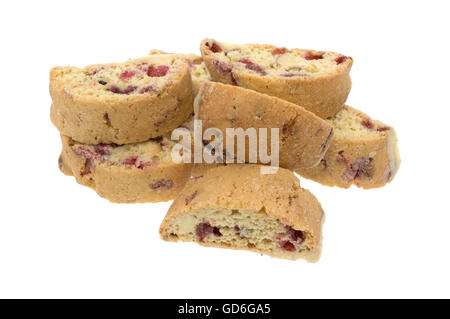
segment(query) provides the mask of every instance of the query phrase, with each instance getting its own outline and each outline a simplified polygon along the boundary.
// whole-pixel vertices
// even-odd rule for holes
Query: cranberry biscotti
[[[149,55],[153,55],[166,54],[174,55],[185,60],[189,64],[191,71],[191,75],[193,86],[195,96],[197,94],[202,83],[205,81],[211,80],[210,76],[202,57],[194,54],[186,54],[168,53],[161,50],[154,49],[149,52]]]
[[[340,110],[345,102],[351,88],[351,80],[349,74],[354,59],[338,53],[308,50],[280,48],[270,45],[245,44],[241,45],[221,43],[213,39],[206,39],[201,42],[200,49],[207,68],[213,80],[229,84],[236,85],[281,98],[302,106],[322,118],[327,118],[332,116]]]
[[[371,118],[365,114],[348,106],[345,107],[333,117],[327,120],[332,126],[334,130],[334,134],[331,140],[331,144],[320,164],[313,168],[296,170],[299,175],[325,185],[347,188],[353,184],[366,189],[380,187],[391,181],[394,177],[400,165],[400,159],[398,151],[396,134],[393,128]]]
[[[232,147],[227,146],[225,134],[228,128],[241,128],[245,130],[254,128],[259,144],[266,142],[267,149],[271,148],[271,129],[278,128],[279,136],[279,166],[287,169],[308,168],[317,165],[328,149],[333,130],[329,123],[295,104],[271,96],[247,89],[208,81],[203,84],[195,100],[194,107],[197,118],[202,121],[202,127],[204,131],[210,128],[219,129],[224,135],[224,149],[229,151]],[[245,161],[249,163],[249,143],[246,143]],[[260,132],[263,127],[268,129],[265,142]],[[236,143],[234,152],[237,156]],[[259,145],[257,150],[261,150]]]
[[[185,187],[173,203],[160,227],[160,235],[164,241],[192,241],[204,246],[249,250],[279,258],[290,259],[304,258],[309,261],[315,261],[320,257],[321,239],[321,229],[323,218],[323,211],[319,202],[310,192],[300,187],[299,181],[292,172],[280,168],[276,174],[260,174],[261,166],[249,164],[238,164],[212,168],[204,171],[201,175],[191,177]]]
[[[61,135],[63,148],[59,161],[60,170],[67,175],[74,175],[78,183],[95,189],[98,194],[112,202],[123,203],[154,202],[166,201],[174,199],[184,186],[190,175],[192,167],[192,163],[175,163],[172,159],[172,150],[175,142],[170,139],[170,134],[143,142],[123,145],[109,144],[98,144],[94,145],[78,143],[69,137]],[[177,129],[188,130],[192,129],[192,119]]]
[[[186,121],[192,112],[193,96],[189,66],[184,60],[168,55],[154,55],[128,61],[124,63],[116,63],[88,66],[82,69],[71,67],[54,67],[50,73],[50,92],[53,102],[51,110],[51,120],[62,134],[80,142],[89,144],[114,143],[120,144],[141,142],[168,133]]]

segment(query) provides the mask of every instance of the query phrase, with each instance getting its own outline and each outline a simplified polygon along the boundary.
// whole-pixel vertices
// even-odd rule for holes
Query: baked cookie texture
[[[304,107],[322,118],[327,118],[337,113],[342,107],[346,100],[351,88],[351,80],[349,74],[353,62],[352,58],[338,53],[276,47],[272,45],[245,44],[241,45],[224,43],[211,39],[204,39],[201,43],[200,48],[202,56],[213,81],[217,81],[228,84],[240,86],[283,99]]]
[[[192,163],[175,163],[172,159],[171,153],[175,143],[168,135],[152,139],[145,142],[121,145],[111,144],[83,144],[61,134],[63,148],[59,163],[60,170],[67,175],[73,175],[80,184],[93,188],[100,196],[117,203],[133,203],[166,201],[174,199],[184,186],[190,175],[192,167]],[[190,130],[192,126],[192,120],[177,129],[181,130]]]
[[[255,128],[258,137],[256,142],[263,139],[259,133],[259,128],[267,128],[267,149],[270,154],[271,142],[271,128],[279,128],[279,166],[288,169],[309,168],[318,164],[328,149],[333,132],[332,126],[324,120],[318,117],[312,113],[297,105],[274,97],[251,90],[215,82],[207,82],[203,84],[195,100],[194,107],[197,119],[202,120],[203,131],[209,128],[219,128],[224,135],[224,149],[227,150],[226,135],[226,128],[241,128],[245,130],[249,128]],[[249,144],[246,142],[245,161],[249,163]],[[234,149],[235,159],[237,154],[237,143],[235,142]]]
[[[88,66],[82,69],[74,67],[55,67],[50,72],[50,92],[53,103],[51,109],[51,120],[62,134],[82,143],[90,144],[109,143],[121,144],[141,142],[163,135],[171,131],[186,121],[192,113],[193,97],[190,69],[186,62],[169,55],[153,55],[121,63],[101,64]]]
[[[152,49],[149,53],[149,55],[156,55],[167,54],[176,56],[178,58],[184,59],[188,64],[190,68],[191,72],[192,83],[193,85],[194,95],[197,95],[200,87],[204,81],[210,81],[211,79],[210,75],[207,69],[202,57],[194,54],[188,54],[168,53],[164,51],[156,49]]]
[[[204,246],[249,250],[274,257],[294,260],[300,258],[310,261],[317,261],[320,255],[321,243],[321,229],[323,218],[323,211],[319,202],[310,192],[300,187],[299,181],[292,172],[280,168],[276,174],[260,174],[261,166],[250,164],[236,164],[204,170],[202,175],[192,176],[180,194],[174,201],[160,227],[161,239],[168,241],[192,241]]]
[[[391,181],[394,177],[400,165],[400,158],[397,145],[397,138],[394,128],[372,119],[362,112],[345,105],[344,108],[333,117],[326,121],[334,128],[334,134],[331,140],[331,144],[320,164],[313,168],[297,170],[295,172],[304,177],[326,185],[347,188],[353,185],[366,189],[380,187]]]

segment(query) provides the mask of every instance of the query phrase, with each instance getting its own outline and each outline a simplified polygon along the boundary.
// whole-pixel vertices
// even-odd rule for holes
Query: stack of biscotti
[[[226,85],[209,84],[205,85],[206,90],[198,99],[203,106],[199,108],[198,117],[205,117],[204,129],[218,125],[246,127],[246,123],[254,127],[264,122],[263,126],[281,127],[280,145],[292,135],[293,122],[300,120],[296,117],[289,121],[279,122],[285,113],[263,101],[271,96],[293,103],[323,119],[331,126],[332,130],[325,153],[317,154],[313,165],[304,165],[301,160],[287,164],[283,163],[285,153],[280,151],[280,166],[291,169],[302,176],[325,185],[348,188],[351,184],[364,188],[382,187],[393,179],[400,165],[396,134],[392,127],[372,119],[367,115],[346,105],[345,102],[351,88],[351,81],[349,73],[353,63],[352,58],[339,53],[297,49],[290,49],[268,45],[245,44],[241,45],[223,43],[212,39],[206,39],[201,42],[200,48],[205,65],[209,72],[211,80]],[[257,96],[257,92],[261,94],[259,104],[245,101],[245,114],[240,108],[236,109],[236,100],[245,99],[251,95]],[[211,111],[218,111],[217,102],[211,103],[207,99],[212,89],[215,95],[227,96],[220,104],[221,112],[212,118]],[[311,153],[305,146],[288,141],[286,147],[292,146],[294,151]],[[300,127],[310,127],[311,121],[300,121]],[[270,112],[263,107],[268,105],[272,109],[269,120],[263,118]]]
[[[60,132],[63,146],[63,150],[59,162],[61,170],[66,174],[75,176],[77,182],[95,189],[102,196],[113,202],[129,203],[136,202],[156,202],[174,199],[182,188],[190,174],[192,163],[174,163],[171,154],[174,143],[171,139],[171,134],[174,129],[187,130],[192,129],[193,95],[190,68],[187,62],[174,56],[166,55],[154,55],[119,63],[91,65],[81,69],[73,67],[54,67],[50,73],[50,91],[52,99],[51,120]]]
[[[93,65],[82,69],[68,67],[51,69],[50,90],[53,100],[50,118],[61,133],[63,148],[59,161],[61,171],[76,178],[77,182],[95,189],[99,195],[114,202],[129,203],[174,200],[160,228],[161,238],[167,241],[192,241],[204,246],[249,250],[278,258],[317,261],[321,251],[321,231],[324,213],[320,203],[310,192],[302,188],[295,173],[325,185],[347,188],[353,185],[367,189],[384,186],[394,178],[400,164],[395,129],[344,104],[351,89],[350,71],[353,63],[353,58],[339,53],[251,44],[238,45],[222,43],[212,39],[204,39],[200,46],[201,56],[152,50],[147,57],[116,64]],[[209,153],[216,161],[211,164],[194,164],[174,161],[173,154],[182,155],[175,145],[172,133],[183,131],[194,137],[194,118],[201,121],[200,142],[204,147],[201,154]],[[258,144],[258,156],[252,157],[247,142],[242,155],[235,144],[225,139],[219,153],[213,146],[218,136],[205,137],[206,133],[216,130],[225,133],[229,129],[255,130],[254,137]],[[277,163],[270,162],[272,153],[280,155]],[[279,135],[272,135],[263,129],[278,129]],[[261,157],[261,144],[265,144],[265,157]]]
[[[267,45],[235,45],[218,42],[212,39],[206,39],[201,42],[202,63],[197,64],[208,71],[203,77],[194,105],[196,117],[202,121],[203,131],[216,128],[223,132],[228,128],[243,129],[279,128],[280,134],[278,141],[280,168],[273,174],[262,174],[262,166],[247,164],[231,164],[221,163],[196,165],[187,184],[170,208],[160,228],[161,237],[168,241],[193,241],[205,246],[250,250],[280,258],[291,259],[304,258],[312,262],[319,258],[321,247],[321,228],[323,213],[321,206],[313,195],[300,187],[292,171],[325,185],[348,188],[351,184],[364,188],[380,187],[391,181],[397,172],[400,162],[394,129],[344,104],[352,86],[349,73],[353,63],[353,58],[338,53],[284,48]],[[246,148],[244,158],[236,158],[242,163],[252,162]],[[224,148],[225,153],[236,145],[227,146],[225,139]],[[267,145],[271,145],[271,137],[266,136]]]

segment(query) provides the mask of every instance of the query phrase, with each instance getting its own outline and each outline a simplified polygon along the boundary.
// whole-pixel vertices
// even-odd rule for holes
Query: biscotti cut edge
[[[172,204],[160,228],[161,239],[168,241],[193,241],[204,246],[251,250],[279,258],[290,259],[304,258],[309,261],[317,261],[320,256],[321,246],[321,228],[323,220],[323,211],[319,202],[310,192],[301,188],[298,180],[292,172],[281,168],[276,174],[260,174],[261,165],[245,164],[235,164],[203,170],[200,176],[192,176],[182,191]],[[282,233],[264,233],[263,239],[259,235],[263,229],[247,228],[251,219],[254,225],[260,221],[263,228],[274,229]],[[238,230],[240,239],[233,235]],[[232,237],[232,242],[228,241]]]
[[[189,67],[185,61],[171,57],[155,56],[126,61],[121,68],[129,63],[138,66],[141,60],[148,64],[150,69],[154,63],[164,62],[171,63],[168,71],[167,80],[160,80],[159,74],[150,76],[161,86],[161,91],[157,95],[149,85],[148,93],[136,93],[137,89],[130,94],[120,93],[110,93],[101,95],[92,89],[80,90],[75,82],[69,85],[63,80],[65,72],[73,72],[79,75],[83,79],[82,73],[87,72],[93,76],[99,77],[100,72],[94,73],[91,69],[101,69],[101,65],[89,66],[83,69],[71,67],[57,67],[52,69],[50,73],[50,92],[53,101],[50,116],[53,123],[63,135],[69,136],[76,140],[86,144],[111,143],[122,144],[140,142],[168,133],[186,121],[192,113],[193,93]],[[134,70],[124,70],[121,75],[125,74],[123,80],[118,80],[133,88],[133,74]],[[121,64],[114,63],[102,65],[105,68],[116,68]],[[87,79],[80,84],[87,85]],[[104,76],[109,76],[112,71]],[[112,90],[108,89],[104,92]]]
[[[350,72],[353,62],[353,58],[333,52],[324,52],[309,50],[278,48],[271,45],[260,45],[252,44],[238,45],[222,43],[212,39],[205,39],[201,42],[200,49],[201,53],[212,80],[232,85],[236,85],[281,98],[301,106],[314,113],[324,119],[334,115],[341,109],[346,100],[351,88]],[[238,52],[240,48],[248,48],[284,54],[295,54],[299,56],[309,54],[313,57],[318,54],[334,58],[341,63],[336,62],[336,67],[328,71],[317,74],[304,74],[300,71],[299,76],[287,76],[298,72],[287,72],[281,76],[270,75],[271,65],[275,65],[281,54],[269,55],[268,60],[273,59],[274,63],[268,63],[267,70],[262,67],[249,56],[233,62],[229,52]],[[313,59],[305,62],[310,63],[318,63]],[[229,49],[227,56],[221,53]],[[296,68],[295,62],[290,68]]]
[[[366,189],[382,187],[393,180],[399,168],[401,162],[397,144],[397,137],[394,128],[383,123],[372,119],[362,112],[348,106],[344,106],[343,110],[327,121],[333,125],[335,133],[331,141],[330,147],[319,165],[313,168],[296,170],[299,175],[328,186],[347,188],[353,185]]]

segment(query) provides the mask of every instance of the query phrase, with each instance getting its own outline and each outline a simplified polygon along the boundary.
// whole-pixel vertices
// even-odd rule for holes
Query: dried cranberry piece
[[[282,241],[280,244],[281,249],[283,249],[283,250],[292,252],[296,250],[295,245],[293,244],[289,241]]]
[[[199,191],[195,191],[194,193],[189,196],[185,199],[185,204],[187,205],[197,196],[198,192]]]
[[[147,167],[151,166],[151,162],[147,161],[142,161],[135,165],[137,166],[136,167],[139,169],[143,169]]]
[[[109,148],[111,148],[111,145],[102,143],[95,145],[94,150],[101,155],[110,155]]]
[[[374,158],[368,157],[357,157],[344,172],[341,177],[344,181],[349,181],[357,178],[363,175],[370,177],[372,176],[374,167],[372,162]]]
[[[218,227],[214,227],[210,225],[210,224],[206,222],[202,222],[197,225],[195,229],[195,232],[200,241],[201,241],[208,236],[208,235],[213,234],[216,236],[222,236]]]
[[[129,94],[133,92],[137,89],[137,86],[129,85],[123,90],[123,94]]]
[[[98,69],[94,69],[91,73],[91,75],[94,75],[98,73],[104,69],[103,67],[102,67]]]
[[[346,61],[347,59],[347,57],[345,56],[340,56],[336,58],[335,61],[338,65]]]
[[[125,158],[122,162],[122,164],[127,165],[135,165],[137,161],[138,157],[139,156],[131,156],[127,158]]]
[[[116,85],[111,85],[109,89],[112,93],[122,94],[122,92],[120,88]]]
[[[89,159],[93,158],[97,158],[101,155],[88,148],[81,146],[75,150],[76,155]]]
[[[207,47],[209,47],[210,50],[214,53],[222,52],[223,50],[217,43],[213,42],[214,43],[206,43]]]
[[[280,74],[280,76],[285,77],[304,77],[308,76],[307,74],[297,73],[287,73],[283,74]]]
[[[133,70],[124,70],[120,75],[120,77],[119,75],[120,80],[126,80],[131,78],[136,75],[137,71]]]
[[[142,87],[139,92],[142,93],[155,92],[155,90],[153,86],[151,85],[147,85],[149,86]]]
[[[293,229],[291,226],[286,225],[285,228],[288,236],[292,241],[297,242],[300,244],[304,242],[305,238],[305,236],[303,232],[302,231]]]
[[[321,53],[315,53],[309,52],[305,54],[304,57],[307,60],[316,60],[323,59],[323,54]]]
[[[222,75],[228,75],[232,72],[232,68],[226,63],[222,61],[216,60],[215,61],[214,59],[213,64]]]
[[[385,131],[390,130],[390,127],[385,126],[377,128],[378,133],[379,132],[381,132]]]
[[[276,48],[271,51],[272,55],[279,55],[287,53],[288,49],[287,51],[287,48],[281,47],[283,48]]]
[[[213,233],[214,235],[219,237],[222,236],[222,235],[218,227],[213,227]]]
[[[219,72],[221,74],[225,76],[230,76],[232,84],[234,85],[238,85],[236,80],[232,72],[232,67],[231,67],[226,63],[222,61],[216,60],[215,61],[214,59],[213,64],[217,69]]]
[[[256,64],[250,60],[245,58],[243,58],[239,60],[239,62],[245,64],[247,69],[254,71],[261,74],[262,75],[266,75],[267,73],[262,67],[257,64]]]
[[[163,179],[153,183],[149,184],[149,187],[154,190],[161,188],[165,188],[169,189],[173,187],[174,186],[174,182],[170,179]]]
[[[369,119],[365,118],[367,119],[362,119],[361,124],[365,127],[369,129],[372,129],[374,126],[373,122]]]
[[[161,77],[165,76],[170,68],[169,66],[165,65],[153,66],[153,65],[148,68],[147,75],[151,77]]]

